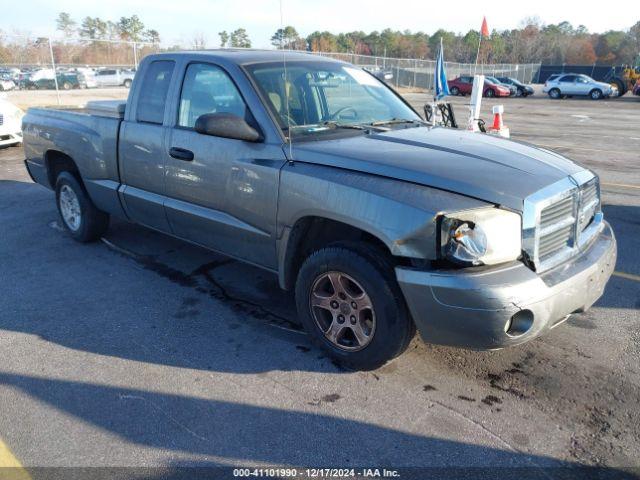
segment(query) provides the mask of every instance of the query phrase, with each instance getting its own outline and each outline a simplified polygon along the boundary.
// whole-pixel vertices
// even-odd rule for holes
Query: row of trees
[[[93,17],[87,16],[79,23],[74,20],[68,12],[60,12],[56,20],[56,24],[57,30],[61,32],[66,39],[78,36],[88,40],[107,40],[111,41],[120,40],[124,41],[160,43],[160,36],[158,31],[154,29],[148,29],[137,15],[133,15],[130,17],[122,17],[116,21],[102,19],[98,17]]]
[[[556,64],[562,63],[581,64],[634,64],[640,52],[640,21],[625,31],[609,31],[602,33],[591,33],[583,26],[574,27],[568,22],[546,25],[538,18],[524,19],[519,28],[501,31],[493,30],[488,39],[483,40],[480,55],[482,61],[489,63],[525,63],[536,62]],[[300,36],[294,27],[289,26],[277,30],[270,40],[276,48],[331,52],[340,52],[403,58],[434,58],[442,37],[446,60],[466,63],[475,62],[479,41],[479,31],[471,30],[464,34],[452,32],[441,29],[430,35],[422,32],[396,31],[389,29],[367,33],[360,31],[336,34],[326,31],[316,31],[305,37]]]
[[[595,64],[617,65],[640,63],[640,20],[627,30],[591,33],[583,26],[574,27],[568,22],[545,25],[538,17],[524,19],[518,28],[493,32],[481,42],[480,61],[487,63],[498,63]],[[327,31],[316,31],[306,36],[301,36],[292,25],[277,30],[271,38],[272,45],[278,48],[324,52],[348,53],[403,58],[434,59],[442,38],[446,60],[464,63],[475,63],[480,35],[479,31],[471,30],[463,34],[440,29],[432,34],[387,29],[368,33],[357,31],[337,34]],[[147,27],[137,15],[122,17],[116,21],[87,16],[78,23],[68,12],[61,12],[56,19],[57,30],[62,33],[63,39],[54,45],[56,61],[62,63],[97,64],[130,64],[146,53],[160,49],[160,35],[157,30]],[[8,63],[9,58],[28,58],[36,48],[26,40],[3,41],[0,34],[0,63]],[[218,32],[220,47],[250,48],[252,43],[245,28]],[[208,47],[206,36],[201,33],[194,36],[189,47],[199,49]],[[117,41],[136,42],[136,47],[126,44]],[[174,45],[169,50],[184,48],[180,45]],[[77,43],[77,37],[87,40]],[[137,45],[147,42],[154,45]]]

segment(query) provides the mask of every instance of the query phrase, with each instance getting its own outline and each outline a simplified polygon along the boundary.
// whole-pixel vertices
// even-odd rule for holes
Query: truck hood
[[[522,211],[524,199],[533,193],[559,180],[584,169],[562,156],[541,148],[488,135],[447,128],[416,127],[331,140],[294,143],[293,156],[295,160],[358,171],[406,181],[453,192]]]

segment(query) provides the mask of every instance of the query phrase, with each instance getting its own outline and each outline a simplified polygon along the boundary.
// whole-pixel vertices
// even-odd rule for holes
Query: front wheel
[[[128,79],[124,81],[124,84],[123,82],[124,87],[129,88],[131,87],[132,81],[129,79]]]
[[[451,95],[456,96],[457,96],[461,93],[460,92],[459,88],[454,86],[455,87],[452,87],[450,91]]]
[[[491,89],[487,89],[485,92],[485,97],[490,98],[491,98],[495,96],[495,92]]]
[[[553,99],[557,99],[561,98],[561,93],[559,89],[555,88],[552,88],[548,93],[549,97]]]
[[[601,90],[597,89],[593,89],[590,93],[590,95],[591,99],[596,100],[598,100],[602,98],[603,96],[603,94]]]
[[[316,344],[320,346],[342,365],[358,370],[370,370],[378,368],[404,351],[415,334],[415,326],[408,312],[400,289],[395,280],[395,274],[391,265],[386,263],[381,253],[360,245],[337,244],[317,251],[304,261],[296,283],[296,301],[298,313],[304,326]]]
[[[62,172],[58,177],[56,183],[56,200],[58,211],[64,227],[75,240],[85,243],[97,240],[106,232],[109,224],[109,215],[97,209],[77,179],[70,172]]]

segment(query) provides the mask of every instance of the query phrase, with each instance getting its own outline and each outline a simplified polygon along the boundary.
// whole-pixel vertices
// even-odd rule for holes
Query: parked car
[[[135,72],[129,70],[115,69],[103,69],[97,71],[95,77],[97,84],[102,87],[111,86],[125,86],[126,88],[130,88],[135,74]]]
[[[394,75],[392,69],[387,69],[374,65],[369,66],[362,66],[363,69],[371,73],[379,79],[388,82],[394,79]]]
[[[427,342],[481,349],[494,349],[520,344],[549,331],[575,312],[585,311],[600,297],[616,263],[616,240],[600,209],[599,179],[594,173],[548,150],[464,130],[431,127],[389,86],[351,64],[302,53],[285,53],[277,51],[226,50],[153,54],[144,58],[126,102],[91,102],[84,111],[31,108],[23,120],[26,167],[35,181],[53,190],[62,225],[80,243],[100,239],[112,214],[258,266],[276,275],[282,288],[294,290],[299,318],[313,340],[338,361],[357,369],[374,369],[406,350],[417,328]]]
[[[99,86],[96,79],[96,75],[94,69],[82,67],[78,67],[71,70],[71,72],[79,74],[81,79],[83,79],[83,88],[95,88]]]
[[[58,89],[67,90],[83,88],[88,88],[84,74],[69,72],[65,72],[63,73],[58,73],[55,80],[52,78],[41,78],[37,80],[33,80],[30,78],[24,81],[23,88],[31,90],[40,89],[56,89],[56,80],[57,80]]]
[[[11,79],[5,78],[0,77],[0,92],[3,91],[7,91],[12,90],[16,88],[16,84]]]
[[[6,68],[0,69],[0,77],[4,78],[5,79],[11,80],[16,84],[17,84],[21,70],[17,68],[13,67],[11,68]]]
[[[526,97],[534,94],[534,90],[532,86],[525,84],[514,78],[510,77],[498,77],[496,78],[504,84],[508,84],[516,88],[515,96],[519,96]]]
[[[586,75],[582,74],[573,74],[563,74],[553,78],[548,79],[544,84],[543,91],[548,94],[550,98],[556,99],[575,96],[587,96],[595,100],[617,95],[617,90],[608,83],[598,82]]]
[[[516,96],[517,92],[517,88],[514,86],[510,84],[505,83],[501,81],[497,78],[493,76],[485,76],[486,80],[487,80],[492,83],[498,85],[503,86],[509,89],[510,95],[511,96]]]
[[[0,94],[0,145],[1,147],[19,144],[22,142],[21,122],[24,115],[23,111],[14,105],[5,98],[7,94]]]
[[[473,85],[473,76],[461,76],[453,80],[448,80],[449,90],[452,95],[463,95],[471,94]],[[493,83],[485,78],[483,96],[488,97],[507,97],[511,95],[511,91],[508,87]]]

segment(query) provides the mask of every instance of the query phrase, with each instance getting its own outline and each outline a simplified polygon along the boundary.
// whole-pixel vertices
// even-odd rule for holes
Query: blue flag
[[[441,37],[440,47],[437,58],[436,62],[435,71],[435,82],[434,86],[435,92],[435,99],[440,100],[446,96],[450,95],[446,74],[444,63],[443,52],[442,38]]]

